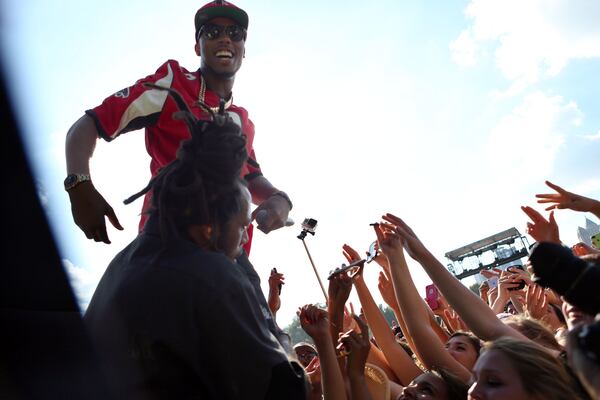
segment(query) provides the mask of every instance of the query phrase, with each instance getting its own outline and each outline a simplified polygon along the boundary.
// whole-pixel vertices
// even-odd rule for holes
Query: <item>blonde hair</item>
[[[544,348],[534,343],[507,337],[503,337],[485,344],[482,351],[487,352],[493,350],[498,351],[507,357],[520,379],[526,392],[530,395],[545,399],[562,400],[570,400],[578,398],[573,388],[573,382],[563,365]]]
[[[539,320],[531,317],[525,314],[517,314],[502,319],[502,322],[512,327],[531,340],[545,347],[554,350],[561,351],[564,349],[557,341],[553,332],[548,327],[546,324]]]

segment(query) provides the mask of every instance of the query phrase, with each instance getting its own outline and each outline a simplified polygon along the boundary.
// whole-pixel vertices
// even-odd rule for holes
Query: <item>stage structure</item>
[[[448,270],[460,280],[477,274],[481,271],[498,267],[504,269],[502,266],[510,263],[510,265],[521,264],[520,260],[524,257],[528,256],[528,251],[530,246],[525,236],[519,233],[520,232],[514,227],[446,253],[445,256],[450,262],[447,266]]]

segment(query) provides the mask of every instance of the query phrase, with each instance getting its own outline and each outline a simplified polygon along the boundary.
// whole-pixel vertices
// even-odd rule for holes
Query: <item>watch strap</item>
[[[64,182],[64,187],[66,191],[68,191],[74,188],[81,183],[88,181],[91,181],[91,178],[89,174],[69,174],[66,178]]]

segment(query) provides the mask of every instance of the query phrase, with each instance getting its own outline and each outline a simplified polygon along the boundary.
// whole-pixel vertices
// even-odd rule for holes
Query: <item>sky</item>
[[[246,55],[234,87],[234,101],[248,110],[256,127],[255,150],[266,178],[292,197],[294,226],[266,234],[256,231],[250,258],[261,277],[266,295],[268,273],[274,266],[286,276],[277,320],[282,327],[288,325],[301,305],[325,301],[303,245],[297,237],[305,217],[318,220],[316,233],[305,241],[323,282],[330,271],[345,262],[341,249],[345,242],[364,254],[375,235],[369,225],[387,211],[402,217],[445,265],[444,253],[514,226],[524,234],[527,218],[520,209],[521,204],[544,210],[535,201],[535,193],[547,193],[546,179],[587,197],[600,198],[600,118],[598,96],[600,92],[600,2],[593,0],[493,0],[283,1],[236,1],[250,16]],[[1,52],[39,195],[83,312],[109,261],[136,236],[141,200],[125,207],[121,201],[145,186],[150,176],[143,131],[130,132],[107,144],[100,139],[90,166],[94,184],[115,210],[125,230],[109,229],[110,245],[89,241],[71,220],[70,205],[62,183],[66,174],[64,146],[66,131],[82,114],[115,92],[152,73],[169,58],[192,70],[200,66],[193,49],[193,16],[204,1],[111,0],[3,0],[0,7]],[[555,215],[565,244],[577,243],[576,227],[585,225],[585,214],[561,210]],[[416,262],[409,261],[411,273],[421,294],[431,281]],[[377,302],[382,302],[376,287],[378,268],[373,262],[363,272]],[[349,299],[356,305],[360,304],[354,292]]]

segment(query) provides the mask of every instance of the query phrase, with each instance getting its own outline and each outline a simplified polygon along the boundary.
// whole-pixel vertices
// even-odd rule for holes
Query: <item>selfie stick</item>
[[[314,263],[310,253],[304,239],[306,238],[307,232],[312,234],[313,236],[315,232],[310,232],[304,229],[303,230],[298,237],[303,243],[308,256],[312,266],[315,274],[322,290],[326,301],[326,305],[328,303],[328,299],[327,294],[324,288],[323,284],[317,271]]]

